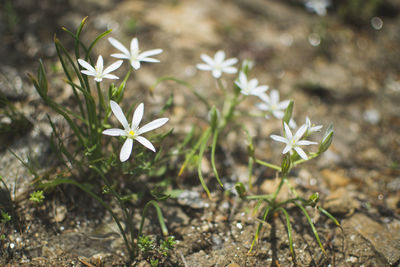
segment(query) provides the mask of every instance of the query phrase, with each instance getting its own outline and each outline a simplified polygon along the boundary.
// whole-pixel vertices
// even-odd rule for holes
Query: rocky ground
[[[321,157],[295,169],[290,179],[303,196],[319,191],[322,205],[342,223],[343,231],[321,215],[316,226],[329,257],[323,255],[304,216],[295,208],[289,209],[291,213],[297,266],[400,266],[400,66],[400,5],[395,1],[385,1],[381,8],[367,12],[347,12],[341,0],[329,9],[327,16],[320,16],[307,10],[301,1],[245,0],[219,0],[113,1],[109,0],[29,1],[4,1],[0,15],[0,59],[0,95],[12,104],[19,116],[11,121],[8,107],[0,104],[0,173],[11,190],[15,208],[12,212],[13,222],[1,227],[7,238],[0,242],[0,266],[125,266],[128,257],[110,216],[96,203],[73,188],[59,188],[39,207],[28,201],[33,175],[11,154],[10,150],[35,165],[36,170],[43,175],[53,167],[49,141],[51,130],[45,114],[50,113],[56,122],[63,123],[43,103],[26,76],[27,72],[36,72],[39,57],[43,59],[49,68],[50,82],[55,90],[54,95],[58,101],[67,103],[71,93],[65,88],[56,67],[56,52],[51,43],[54,33],[68,44],[68,36],[60,30],[61,25],[74,30],[85,16],[90,16],[83,34],[85,40],[90,40],[102,31],[113,28],[112,36],[127,44],[133,36],[138,36],[144,48],[163,48],[160,64],[144,65],[129,82],[126,101],[144,101],[155,110],[174,92],[174,108],[170,115],[170,123],[178,135],[187,132],[201,109],[194,105],[196,99],[183,87],[173,83],[165,83],[157,87],[151,96],[147,89],[161,76],[174,76],[191,83],[207,97],[216,97],[215,86],[210,74],[197,71],[195,67],[201,53],[212,54],[221,48],[231,57],[254,60],[255,65],[252,76],[280,91],[281,95],[295,100],[295,119],[302,123],[307,115],[317,124],[335,124],[335,137],[331,148]],[[187,196],[168,200],[162,204],[168,228],[179,242],[164,266],[293,266],[284,218],[276,215],[265,225],[256,252],[248,253],[258,222],[251,213],[254,203],[242,202],[238,197],[214,187],[211,201],[205,195],[195,174],[189,172],[172,183]],[[226,185],[245,180],[247,161],[241,154],[246,152],[246,144],[241,133],[232,133],[224,138],[222,156],[226,162],[223,180]],[[281,145],[271,143],[269,135],[279,133],[280,123],[258,119],[242,120],[255,138],[257,158],[265,159],[280,158]],[[254,180],[254,193],[268,193],[277,185],[272,171],[257,165]],[[96,49],[96,53],[109,54],[115,50],[104,40]],[[147,223],[146,230],[150,234],[159,235],[158,224]],[[0,206],[9,207],[5,191],[0,187]],[[209,184],[214,181],[207,161],[204,167]],[[240,107],[244,110],[254,111],[249,101]],[[145,261],[138,260],[133,266],[147,266]]]

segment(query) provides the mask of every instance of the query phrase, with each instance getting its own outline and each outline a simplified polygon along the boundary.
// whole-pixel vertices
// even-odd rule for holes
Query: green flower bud
[[[208,118],[210,122],[211,127],[214,131],[218,126],[218,122],[220,115],[220,113],[218,109],[217,110],[215,106],[213,106],[211,110],[210,110],[208,114]]]
[[[310,196],[308,201],[311,206],[314,207],[315,207],[319,200],[319,193],[317,192],[315,193],[314,193]]]
[[[285,176],[288,174],[291,168],[291,158],[289,154],[285,154],[285,155],[282,162],[281,169],[282,175]]]
[[[244,183],[239,182],[235,184],[235,189],[238,194],[241,198],[244,198],[246,194],[246,190],[243,184]]]
[[[333,138],[334,131],[332,123],[327,129],[319,147],[319,153],[323,153],[324,152],[328,149],[332,142]]]
[[[289,126],[289,123],[291,119],[293,110],[293,106],[294,104],[293,100],[291,100],[288,106],[285,111],[284,117],[283,118],[283,122],[286,122]]]

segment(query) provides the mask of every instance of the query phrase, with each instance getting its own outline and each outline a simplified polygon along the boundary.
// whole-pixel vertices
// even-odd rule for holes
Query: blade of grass
[[[322,207],[318,206],[318,210],[321,212],[334,222],[336,225],[337,226],[341,228],[342,228],[340,224],[334,216],[324,209]]]
[[[218,182],[222,188],[224,187],[220,179],[215,163],[215,152],[218,139],[219,134],[219,130],[217,129],[216,129],[213,134],[213,137],[211,151],[211,163],[214,174]]]
[[[203,188],[206,192],[209,199],[211,199],[210,191],[209,190],[204,180],[203,173],[202,175],[201,165],[203,157],[204,152],[206,147],[207,147],[208,140],[211,134],[211,131],[207,131],[207,134],[200,146],[199,150],[198,159],[198,169],[197,167],[199,179]]]
[[[256,243],[257,242],[258,242],[259,235],[263,225],[264,224],[260,222],[257,228],[254,238],[252,242],[251,247],[248,253],[251,253]],[[271,209],[271,206],[267,206],[264,213],[262,221],[265,222],[267,218],[268,214]]]
[[[161,209],[160,208],[158,204],[155,200],[149,200],[151,201],[147,202],[144,208],[140,225],[139,232],[138,236],[141,236],[145,220],[146,216],[147,218],[148,208],[151,206],[149,205],[153,205],[156,210],[157,215],[162,232],[164,236],[168,236],[169,235],[168,230],[165,224]]]
[[[205,130],[197,142],[188,154],[186,155],[185,160],[178,174],[180,177],[187,165],[194,156],[198,150],[200,146],[203,142],[203,139],[207,138],[207,141],[211,130],[211,129],[212,128],[207,128],[209,129]]]
[[[295,203],[302,211],[306,217],[312,229],[314,235],[322,251],[327,258],[328,256],[321,242],[317,231],[314,224],[311,219],[308,213],[302,204],[298,202],[295,202]]]
[[[288,233],[289,242],[290,252],[291,252],[293,261],[295,261],[295,257],[293,245],[292,230],[292,229],[289,216],[287,212],[284,208],[281,207],[276,210],[281,210],[283,214],[284,213],[286,220],[287,227]]]

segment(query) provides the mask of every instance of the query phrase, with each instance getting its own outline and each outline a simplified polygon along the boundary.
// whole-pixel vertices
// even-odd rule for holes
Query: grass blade
[[[165,224],[161,209],[160,208],[158,204],[155,200],[152,200],[147,203],[146,204],[143,211],[139,231],[139,235],[137,236],[141,236],[142,234],[143,227],[145,220],[145,219],[147,216],[149,206],[152,205],[155,207],[157,215],[162,232],[164,236],[168,236],[168,230]]]
[[[222,188],[224,187],[220,179],[215,163],[215,152],[218,139],[219,133],[218,129],[217,131],[216,129],[213,135],[212,145],[211,150],[211,163],[214,174],[218,182]]]
[[[198,174],[200,182],[207,194],[208,198],[212,199],[211,198],[210,192],[204,180],[204,178],[202,174],[201,165],[204,152],[208,142],[209,137],[211,133],[211,131],[207,131],[208,134],[207,134],[205,138],[202,139],[203,141],[200,146],[199,151],[198,158]]]
[[[254,238],[252,242],[251,247],[248,253],[251,253],[255,245],[258,240],[260,232],[262,228],[263,223],[261,222],[260,222],[257,228]],[[262,221],[265,222],[269,212],[271,210],[271,206],[267,206],[267,207],[264,213]]]
[[[298,202],[295,202],[295,203],[302,211],[305,215],[312,229],[314,235],[322,251],[327,258],[328,256],[321,242],[318,234],[314,224],[313,223],[308,213],[302,204]]]
[[[292,229],[289,216],[287,212],[284,208],[281,207],[277,209],[280,210],[284,213],[286,220],[289,241],[290,251],[291,252],[293,261],[295,261],[295,257],[293,245],[292,230]]]

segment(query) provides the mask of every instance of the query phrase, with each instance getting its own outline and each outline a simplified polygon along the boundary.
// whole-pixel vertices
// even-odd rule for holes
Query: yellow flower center
[[[135,134],[136,133],[132,130],[130,130],[129,133],[130,136],[134,136]]]

